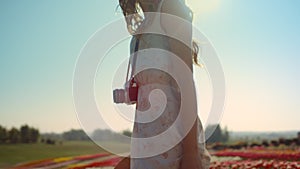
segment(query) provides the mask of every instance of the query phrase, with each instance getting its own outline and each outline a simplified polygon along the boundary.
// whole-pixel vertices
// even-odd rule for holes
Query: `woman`
[[[166,32],[180,33],[184,34],[183,41],[191,43],[187,46],[180,41],[165,35],[150,33],[143,33],[134,36],[138,39],[139,50],[154,48],[158,48],[172,52],[184,62],[192,72],[192,67],[193,61],[197,64],[197,53],[198,47],[191,39],[191,28],[189,24],[185,25],[176,25],[175,29],[171,19],[167,17],[148,14],[146,12],[157,12],[169,14],[182,18],[190,22],[192,21],[192,13],[183,0],[118,0],[121,7],[127,23],[128,30],[132,34],[139,32],[148,32],[149,28],[153,27],[155,20],[159,20],[160,24],[155,26]],[[177,117],[180,109],[181,97],[179,87],[174,78],[169,74],[158,69],[147,69],[136,74],[135,79],[139,87],[135,118],[136,120],[134,124],[133,133],[133,138],[148,138],[159,134],[165,131],[173,124]],[[190,169],[202,169],[209,168],[210,158],[205,148],[202,125],[198,118],[192,126],[181,142],[175,145],[171,149],[151,157],[139,158],[126,158],[119,163],[116,169]],[[166,107],[157,119],[146,123],[141,123],[136,119],[143,119],[143,114],[141,112],[149,110],[151,106],[149,100],[149,94],[155,89],[159,89],[165,93],[167,100]],[[151,62],[155,62],[159,65],[162,65],[172,68],[171,62],[160,58],[154,61],[152,56],[142,59],[138,54],[136,64],[139,69]],[[154,147],[141,146],[135,144],[138,152],[149,150]],[[187,116],[191,113],[196,113],[198,112],[184,112]],[[144,12],[144,17],[139,13]],[[188,46],[194,46],[193,50]],[[158,100],[162,98],[154,98]]]

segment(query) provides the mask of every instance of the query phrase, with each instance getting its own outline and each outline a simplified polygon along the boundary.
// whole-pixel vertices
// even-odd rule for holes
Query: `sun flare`
[[[218,9],[221,2],[221,0],[186,0],[186,2],[191,9],[192,9],[195,14],[200,14],[214,11]]]

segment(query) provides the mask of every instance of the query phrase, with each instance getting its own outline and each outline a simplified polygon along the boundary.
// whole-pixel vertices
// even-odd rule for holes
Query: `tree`
[[[0,143],[5,143],[7,141],[8,137],[8,133],[6,129],[7,128],[5,128],[0,125]]]
[[[21,142],[24,143],[29,143],[30,141],[30,136],[31,138],[30,133],[30,129],[28,125],[23,125],[23,127],[22,125],[20,129],[21,135]]]
[[[224,129],[224,131],[222,131],[222,142],[227,142],[229,139],[229,133],[227,127],[227,125]]]
[[[129,130],[125,130],[121,133],[124,135],[130,137],[132,136],[132,132]]]
[[[20,127],[20,130],[14,127],[10,130],[9,131],[5,128],[0,125],[0,143],[7,143],[5,142],[14,143],[35,143],[38,141],[40,134],[39,135],[39,130],[28,126],[29,125],[24,125]]]
[[[229,133],[226,126],[224,131],[223,132],[219,124],[215,124],[217,125],[211,125],[207,126],[206,131],[205,129],[205,134],[207,141],[207,143],[223,142],[227,142],[229,139]]]
[[[30,137],[30,142],[35,143],[38,141],[39,135],[39,130],[38,130],[34,128],[30,128],[30,135],[29,133]]]
[[[19,143],[20,141],[20,136],[21,138],[20,133],[20,131],[18,129],[14,128],[12,128],[8,133],[8,138],[11,144],[12,143]]]
[[[72,129],[72,130],[63,133],[63,138],[66,140],[79,140],[77,141],[85,140],[89,140],[89,138],[85,133],[83,130],[76,130]]]

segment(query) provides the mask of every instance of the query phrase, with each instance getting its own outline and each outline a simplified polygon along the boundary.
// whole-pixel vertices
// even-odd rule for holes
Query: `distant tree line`
[[[64,132],[60,134],[54,133],[47,133],[41,134],[41,142],[44,143],[53,145],[58,144],[63,144],[63,141],[86,141],[90,140],[86,133],[83,130],[79,129],[71,129],[71,130]]]
[[[9,143],[14,143],[12,144],[19,143],[37,143],[40,135],[39,130],[34,128],[27,125],[23,125],[18,129],[14,127],[9,130],[4,127],[0,125],[0,144]]]
[[[93,140],[97,141],[112,142],[118,142],[125,143],[131,140],[129,139],[127,139],[131,137],[132,133],[129,129],[122,131],[121,133],[112,131],[108,129],[96,129],[92,134],[92,136]]]
[[[81,129],[72,129],[68,131],[61,133],[44,133],[40,134],[39,130],[33,127],[31,127],[26,124],[24,125],[23,125],[19,128],[13,127],[10,129],[8,129],[0,125],[0,144],[10,143],[14,144],[19,143],[35,143],[40,142],[42,143],[55,145],[56,144],[63,144],[63,141],[89,141],[90,139],[88,135]],[[130,130],[125,130],[120,133],[115,132],[107,129],[101,130],[102,129],[98,129],[93,132],[91,137],[95,140],[100,141],[104,141],[119,140],[123,141],[124,138],[121,135],[128,137],[130,137],[132,133]]]
[[[61,133],[63,134],[51,133],[47,133],[41,134],[41,142],[52,144],[55,144],[55,142],[66,141],[86,141],[90,140],[89,136],[81,129],[71,129],[71,130]],[[108,129],[98,129],[94,130],[91,136],[92,138],[93,139],[97,141],[104,141],[119,140],[124,138],[121,136],[122,135],[129,137],[131,137],[131,131],[127,129],[127,130],[122,131],[122,133],[117,133]]]
[[[224,143],[228,141],[229,141],[229,133],[227,129],[227,127],[226,126],[223,130],[218,123],[214,125],[210,125],[206,127],[205,132],[206,142],[209,143],[215,143],[220,142]]]
[[[89,140],[89,138],[85,132],[83,130],[79,129],[75,130],[76,129],[72,129],[72,130],[65,132],[62,134],[62,138],[65,140],[70,141],[84,141]]]
[[[289,147],[293,149],[296,149],[300,147],[300,132],[298,132],[298,137],[288,138],[282,138],[271,140],[264,140],[260,142],[250,142],[242,141],[227,143],[216,143],[211,145],[211,148],[215,150],[234,149],[243,149],[257,147],[263,148],[274,147],[279,147],[283,148],[285,147]]]

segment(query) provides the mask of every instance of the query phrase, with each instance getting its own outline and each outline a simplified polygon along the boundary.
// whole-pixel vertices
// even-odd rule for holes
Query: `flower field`
[[[247,159],[270,159],[283,160],[287,160],[291,161],[296,160],[294,161],[300,160],[300,149],[296,150],[279,150],[263,148],[253,148],[255,149],[229,150],[225,150],[212,153],[212,155],[216,156],[239,157]]]
[[[13,169],[29,169],[34,168],[53,169],[57,168],[72,169],[76,169],[97,168],[111,168],[116,165],[121,159],[122,158],[109,154],[96,154],[92,155],[88,155],[72,157],[65,157],[49,159],[35,161],[17,165],[17,166],[13,167]]]
[[[249,148],[237,150],[229,149],[212,152],[211,151],[211,155],[215,158],[211,164],[210,169],[218,169],[222,168],[237,169],[295,169],[300,169],[300,149],[293,149],[295,150],[287,149],[258,148]],[[122,158],[106,153],[101,154],[85,155],[81,156],[69,157],[65,157],[49,159],[34,161],[18,165],[13,168],[15,169],[43,168],[52,169],[56,168],[73,169],[98,168],[113,168]]]
[[[287,149],[282,150],[278,149],[262,148],[248,148],[250,149],[234,150],[223,150],[212,153],[210,153],[214,156],[221,157],[239,157],[241,160],[216,161],[212,162],[210,169],[222,168],[241,169],[250,169],[254,168],[259,169],[300,169],[300,149],[293,150]]]
[[[268,160],[240,160],[238,161],[232,161],[218,162],[214,162],[211,164],[210,169],[228,168],[233,169],[254,169],[252,168],[261,169],[299,169],[300,167],[300,162],[294,161],[286,161]]]

